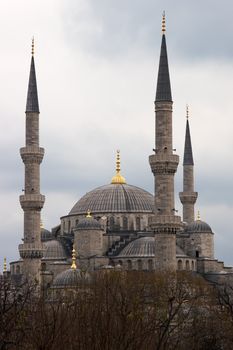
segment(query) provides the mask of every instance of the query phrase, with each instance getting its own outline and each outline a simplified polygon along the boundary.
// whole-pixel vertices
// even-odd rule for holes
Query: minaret
[[[25,166],[25,176],[24,195],[20,195],[20,203],[24,213],[24,233],[23,244],[19,244],[19,253],[24,262],[23,265],[23,271],[27,279],[40,281],[40,271],[41,259],[43,255],[43,246],[41,242],[41,231],[40,224],[41,220],[40,213],[46,197],[40,194],[40,164],[42,161],[44,154],[44,149],[39,147],[39,105],[38,101],[36,77],[34,59],[34,38],[32,41],[32,54],[27,97],[26,108],[26,146],[20,149],[20,154]]]
[[[173,155],[172,132],[172,101],[170,81],[167,54],[165,31],[165,14],[163,14],[162,27],[162,41],[158,75],[156,96],[155,101],[155,149],[155,153],[149,157],[150,166],[155,178],[155,212],[150,221],[150,226],[155,234],[155,263],[156,269],[169,270],[176,270],[176,232],[180,229],[181,225],[180,217],[175,216],[174,193],[174,176],[176,172],[179,161],[178,155]]]
[[[198,197],[198,193],[194,191],[194,166],[191,140],[189,124],[189,111],[187,105],[186,112],[187,121],[186,123],[186,127],[185,144],[184,148],[183,169],[183,192],[180,192],[179,195],[181,202],[183,205],[183,221],[189,223],[194,222],[194,206]]]

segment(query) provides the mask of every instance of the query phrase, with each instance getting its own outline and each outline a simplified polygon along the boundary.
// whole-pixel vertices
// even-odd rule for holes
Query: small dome
[[[62,260],[67,259],[67,255],[63,246],[62,243],[57,240],[53,239],[54,240],[51,240],[44,242],[44,245],[46,249],[44,253],[43,259],[52,260]]]
[[[87,215],[84,219],[80,220],[80,221],[77,226],[77,230],[101,230],[101,226],[99,222],[91,216]]]
[[[70,269],[64,271],[58,274],[55,278],[53,282],[53,286],[58,288],[71,287],[77,287],[80,283],[82,279],[81,271],[78,269],[74,269],[70,268]]]
[[[46,229],[42,228],[41,229],[41,238],[42,242],[49,240],[54,239],[54,237],[53,233]]]
[[[188,232],[193,233],[197,232],[204,233],[212,233],[212,230],[210,226],[205,222],[198,219],[192,223],[186,226],[185,231]]]
[[[155,257],[155,238],[153,237],[142,237],[140,238],[135,240],[131,242],[120,252],[118,257],[125,257],[123,258],[132,257],[146,257],[144,258],[151,257]],[[176,255],[178,256],[182,255],[183,256],[187,256],[179,246],[176,246]]]

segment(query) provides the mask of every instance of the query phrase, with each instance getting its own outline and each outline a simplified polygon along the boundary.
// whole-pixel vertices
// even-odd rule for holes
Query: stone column
[[[32,53],[31,66],[29,80],[26,113],[26,146],[20,149],[20,154],[25,166],[25,178],[24,195],[20,195],[20,203],[24,213],[24,231],[23,244],[19,244],[19,251],[20,255],[23,260],[23,272],[28,280],[40,282],[40,273],[41,259],[43,255],[43,246],[41,240],[40,217],[40,213],[46,197],[40,194],[40,167],[44,154],[44,149],[39,146],[39,109],[34,61],[33,52]]]

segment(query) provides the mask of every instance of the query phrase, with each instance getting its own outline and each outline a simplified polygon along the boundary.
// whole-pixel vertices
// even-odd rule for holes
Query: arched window
[[[138,232],[141,228],[141,226],[140,217],[136,217],[136,229]]]
[[[41,264],[41,269],[42,271],[46,271],[46,264],[47,263],[43,262]]]
[[[123,230],[128,230],[128,221],[127,217],[124,216],[123,219]]]
[[[130,260],[127,261],[127,266],[128,270],[132,270],[132,261]]]
[[[153,261],[154,260],[150,259],[148,261],[148,270],[151,271],[153,270]]]
[[[193,260],[192,263],[192,270],[195,270],[195,265]]]
[[[68,222],[68,233],[70,233],[70,229],[71,225],[70,219]]]
[[[138,260],[137,262],[138,266],[138,270],[142,270],[142,260]]]
[[[111,216],[109,222],[110,230],[113,230],[114,224],[114,218],[115,217]]]
[[[20,274],[20,266],[18,264],[16,267],[16,274]]]
[[[183,269],[183,265],[182,260],[178,260],[178,270],[182,270]]]
[[[76,219],[75,224],[77,226],[79,222],[79,219]]]
[[[190,264],[189,260],[186,260],[186,270],[190,270]]]
[[[123,264],[124,263],[120,260],[119,259],[118,263],[121,267]]]
[[[196,255],[197,259],[199,256],[199,252],[200,251],[196,250]]]

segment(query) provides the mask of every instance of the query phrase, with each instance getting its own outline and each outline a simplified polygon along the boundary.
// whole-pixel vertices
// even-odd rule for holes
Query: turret
[[[79,222],[77,226],[74,230],[74,245],[75,249],[79,251],[79,263],[80,267],[84,270],[92,270],[102,264],[106,264],[106,259],[102,258],[103,252],[103,235],[104,233],[100,223],[91,215],[89,210],[86,217]]]
[[[160,58],[156,93],[155,104],[155,153],[149,157],[151,169],[154,175],[155,182],[155,210],[154,215],[150,221],[150,226],[155,235],[155,263],[156,269],[169,270],[176,270],[176,233],[180,228],[180,217],[175,215],[174,192],[174,176],[176,172],[179,161],[178,155],[173,154],[172,131],[172,98],[168,63],[165,30],[165,14],[163,14],[162,27],[162,38]]]
[[[24,227],[23,244],[19,244],[19,251],[20,255],[23,260],[23,272],[27,279],[40,281],[40,271],[41,259],[43,255],[43,246],[41,242],[41,231],[40,224],[41,220],[40,213],[46,197],[40,194],[40,167],[44,154],[44,149],[39,146],[39,105],[38,100],[36,76],[34,58],[34,39],[32,42],[32,54],[27,97],[26,108],[26,134],[25,147],[20,149],[20,154],[25,166],[25,177],[24,194],[20,196],[20,203],[24,213]]]
[[[198,193],[194,191],[194,166],[192,148],[190,132],[189,123],[189,111],[187,105],[186,114],[187,120],[186,125],[185,144],[184,148],[183,169],[183,192],[180,192],[179,195],[181,202],[183,205],[183,221],[189,224],[194,221],[194,206],[198,197]]]

